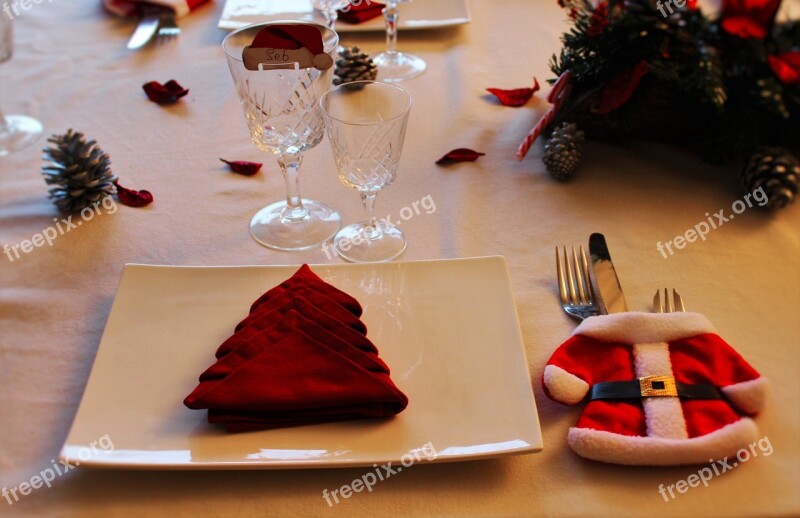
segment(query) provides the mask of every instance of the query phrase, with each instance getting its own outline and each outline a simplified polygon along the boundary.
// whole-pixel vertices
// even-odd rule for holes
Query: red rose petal
[[[648,65],[646,61],[642,61],[633,67],[623,71],[615,77],[606,85],[601,94],[597,111],[598,114],[606,114],[612,112],[626,103],[632,96],[639,84],[642,78],[647,73]]]
[[[770,67],[783,84],[791,85],[800,83],[800,51],[793,51],[777,55],[772,55],[768,56],[768,61]]]
[[[135,207],[143,207],[152,203],[154,199],[152,194],[148,191],[144,190],[138,191],[126,188],[115,182],[117,189],[117,195],[121,203],[128,206]]]
[[[259,163],[243,161],[230,161],[220,158],[220,160],[229,166],[232,172],[243,175],[248,176],[252,176],[259,172],[263,164]]]
[[[166,84],[162,84],[155,81],[152,81],[143,85],[143,88],[147,96],[151,101],[159,104],[174,103],[189,93],[189,90],[181,86],[176,80],[169,80]]]
[[[480,156],[484,156],[486,153],[479,152],[466,148],[458,148],[449,152],[436,162],[437,165],[443,165],[453,163],[477,160]]]
[[[495,88],[487,88],[487,90],[498,98],[501,103],[506,106],[518,107],[524,105],[540,88],[538,81],[535,77],[533,88],[522,88],[506,90]]]
[[[761,40],[765,39],[774,20],[777,12],[781,4],[781,0],[723,0],[721,8],[721,26],[724,31],[732,35],[742,38],[753,38]]]

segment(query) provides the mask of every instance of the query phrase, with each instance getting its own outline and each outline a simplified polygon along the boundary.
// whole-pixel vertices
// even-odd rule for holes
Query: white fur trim
[[[543,378],[544,383],[551,396],[558,401],[567,404],[575,404],[581,401],[586,395],[589,389],[588,383],[576,376],[555,365],[547,365],[545,368]]]
[[[647,435],[654,438],[685,439],[689,438],[684,417],[679,397],[647,397],[642,399],[642,403],[645,416]]]
[[[708,463],[710,459],[718,459],[735,456],[738,450],[756,441],[759,435],[755,422],[748,418],[743,418],[704,436],[688,439],[677,439],[627,436],[594,429],[571,427],[568,436],[568,444],[579,456],[598,461],[628,465],[640,465],[663,466],[697,464]]]
[[[646,423],[647,435],[652,437],[678,439],[684,439],[688,438],[687,428],[679,398],[675,397],[647,397],[642,399]],[[635,373],[637,378],[660,375],[673,376],[673,371],[669,354],[669,348],[666,342],[646,344],[635,344],[633,348]]]
[[[634,367],[637,378],[660,375],[665,376],[673,376],[673,371],[669,355],[668,343],[664,342],[658,343],[646,343],[636,344],[633,346],[634,362]]]
[[[573,335],[582,335],[606,342],[626,343],[628,344],[643,343],[668,342],[707,333],[716,333],[715,329],[708,319],[701,314],[680,312],[659,314],[655,313],[626,312],[609,315],[604,315],[587,318],[573,331]]]
[[[765,404],[769,391],[770,386],[767,378],[761,376],[758,378],[720,388],[729,401],[739,409],[744,412],[750,414],[754,414],[762,410]]]

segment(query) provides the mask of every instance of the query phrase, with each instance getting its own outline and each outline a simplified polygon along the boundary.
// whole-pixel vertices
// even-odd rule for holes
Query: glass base
[[[378,231],[376,237],[369,236],[365,223],[357,223],[344,228],[337,233],[334,242],[334,247],[340,257],[351,262],[380,262],[392,260],[400,255],[406,249],[406,238],[400,230],[393,226],[389,226],[383,223],[377,225]]]
[[[43,127],[39,121],[30,117],[19,115],[12,115],[5,118],[7,129],[5,132],[0,132],[0,156],[6,156],[12,152],[28,146],[34,143],[43,132]]]
[[[378,75],[377,80],[389,83],[398,82],[416,77],[424,72],[427,66],[426,62],[422,59],[414,55],[400,52],[384,52],[372,58],[374,63],[378,65]]]
[[[289,220],[283,217],[283,211],[287,206],[285,201],[276,202],[260,210],[252,219],[250,223],[250,232],[253,238],[260,244],[269,248],[286,251],[295,251],[309,249],[319,245],[332,238],[341,227],[341,217],[337,211],[322,203],[304,198],[301,203],[308,212],[306,216],[297,220]]]

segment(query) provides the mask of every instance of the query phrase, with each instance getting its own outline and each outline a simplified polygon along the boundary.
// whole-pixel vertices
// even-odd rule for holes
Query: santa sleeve
[[[729,402],[742,412],[746,414],[755,414],[763,409],[769,392],[769,381],[761,375],[736,351],[718,335],[710,333],[691,338],[692,347],[685,349],[686,353],[691,352],[697,365],[704,369],[703,376],[719,388]]]
[[[590,372],[591,362],[587,362],[583,355],[591,346],[590,339],[580,335],[574,335],[561,345],[554,353],[545,367],[542,378],[542,384],[548,397],[556,401],[566,404],[575,404],[581,401],[586,395],[590,387]]]

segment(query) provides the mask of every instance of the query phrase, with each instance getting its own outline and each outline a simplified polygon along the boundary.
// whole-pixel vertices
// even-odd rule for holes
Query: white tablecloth
[[[800,209],[796,206],[773,215],[751,209],[665,260],[655,243],[670,240],[736,200],[736,169],[711,167],[692,154],[657,144],[618,146],[590,143],[580,173],[566,185],[551,180],[543,169],[540,144],[522,163],[513,158],[516,146],[546,105],[541,99],[517,109],[500,106],[485,93],[485,87],[519,87],[551,77],[546,62],[558,49],[565,16],[554,0],[470,1],[474,21],[464,27],[400,34],[400,47],[422,55],[430,67],[423,76],[403,84],[415,99],[398,181],[378,197],[379,213],[393,215],[428,195],[436,202],[436,213],[417,215],[402,224],[410,242],[404,260],[503,254],[508,261],[545,441],[543,453],[489,461],[418,466],[329,510],[321,490],[339,487],[364,474],[362,469],[267,472],[143,472],[74,470],[11,505],[0,498],[0,515],[47,516],[113,516],[410,515],[414,516],[501,515],[721,516],[796,515],[800,514],[800,343],[797,314]],[[210,5],[180,21],[184,33],[175,41],[132,53],[124,49],[133,24],[106,15],[95,1],[56,0],[31,5],[16,21],[17,56],[0,68],[1,100],[6,112],[27,112],[41,119],[49,134],[74,128],[95,139],[111,156],[124,185],[153,191],[157,202],[146,210],[120,206],[114,215],[106,213],[12,262],[0,255],[0,488],[13,488],[50,466],[66,436],[84,388],[124,263],[219,265],[326,263],[322,250],[285,254],[259,247],[247,233],[247,221],[259,207],[282,196],[283,184],[272,158],[259,153],[250,142],[220,45],[224,33],[215,27],[223,5]],[[657,287],[678,287],[690,309],[705,312],[728,342],[774,383],[771,402],[756,422],[774,449],[666,503],[657,489],[697,473],[698,467],[628,468],[582,460],[567,448],[564,437],[580,411],[546,399],[539,382],[546,359],[576,325],[558,307],[554,271],[554,245],[583,243],[593,230],[607,235],[632,310],[647,310]],[[36,146],[0,160],[0,243],[18,244],[51,225],[59,215],[47,197]],[[304,194],[335,204],[349,223],[363,215],[357,196],[338,184],[327,142],[307,153],[300,184]],[[174,78],[191,89],[190,94],[174,107],[160,107],[145,100],[141,84]],[[486,152],[479,162],[441,169],[433,164],[440,155],[457,146]],[[265,161],[264,173],[248,179],[227,173],[218,158]],[[380,34],[343,37],[374,52],[384,45]]]

